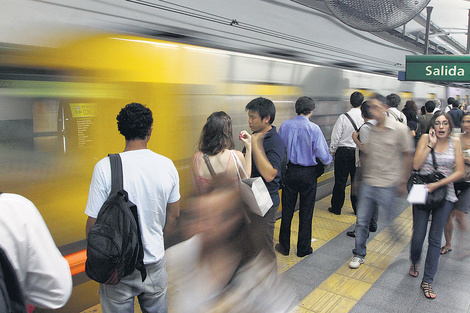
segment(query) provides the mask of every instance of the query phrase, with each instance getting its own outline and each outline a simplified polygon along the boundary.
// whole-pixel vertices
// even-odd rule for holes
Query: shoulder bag
[[[420,185],[433,183],[445,178],[445,175],[438,170],[434,149],[432,149],[431,152],[434,170],[434,173],[428,174],[420,174],[420,171],[413,170],[412,174],[409,179],[407,183],[407,188],[409,192],[413,185],[422,184]],[[447,193],[447,185],[444,185],[435,190],[431,193],[428,193],[425,204],[414,204],[419,209],[430,211],[436,209],[442,206],[445,201]]]
[[[261,177],[249,178],[242,179],[240,175],[239,168],[240,168],[247,178],[247,175],[241,162],[237,155],[232,150],[231,153],[236,165],[237,173],[239,177],[241,197],[244,202],[249,208],[252,212],[260,216],[264,216],[268,210],[272,207],[273,203],[269,192],[264,182]]]

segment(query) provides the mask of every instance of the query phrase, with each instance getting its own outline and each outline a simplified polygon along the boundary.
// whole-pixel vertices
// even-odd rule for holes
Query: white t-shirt
[[[64,306],[70,297],[72,290],[72,280],[69,265],[58,250],[42,217],[32,202],[19,195],[6,193],[0,195],[0,245],[5,251],[14,268],[25,296],[26,302],[37,306],[54,309]]]
[[[348,147],[355,148],[356,146],[352,138],[352,135],[355,131],[355,129],[350,121],[345,114],[341,114],[337,120],[333,128],[331,136],[331,140],[329,149],[331,154],[335,153],[338,147]],[[347,113],[352,119],[355,123],[356,127],[359,128],[364,122],[362,117],[360,108],[351,108]]]
[[[405,125],[407,125],[407,119],[405,115],[395,107],[391,107],[386,111],[386,115],[390,118],[399,122]],[[402,121],[401,122],[397,119],[402,119]],[[391,111],[392,113],[389,112]]]
[[[139,149],[120,153],[123,170],[123,187],[128,193],[130,201],[136,204],[141,231],[144,250],[144,264],[155,263],[164,257],[163,229],[165,225],[167,204],[176,202],[180,199],[179,186],[179,177],[176,168],[171,160],[148,149]],[[111,190],[111,169],[109,157],[105,157],[95,165],[89,191],[85,214],[93,218],[97,217],[102,205],[107,199]]]

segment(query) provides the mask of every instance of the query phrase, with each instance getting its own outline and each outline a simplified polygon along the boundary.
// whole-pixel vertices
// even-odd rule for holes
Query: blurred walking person
[[[379,206],[379,214],[385,216],[387,223],[390,223],[395,203],[395,197],[407,195],[406,185],[411,167],[411,154],[413,150],[411,138],[407,126],[386,116],[385,97],[378,95],[368,101],[371,115],[378,123],[371,129],[368,144],[364,147],[363,182],[360,191],[355,232],[355,249],[353,249],[353,257],[349,264],[350,268],[357,269],[364,263],[364,259],[367,253],[366,242],[369,236],[370,222],[375,208]]]

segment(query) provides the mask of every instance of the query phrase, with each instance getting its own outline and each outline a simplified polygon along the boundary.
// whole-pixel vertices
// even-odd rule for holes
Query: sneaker
[[[276,244],[275,246],[275,250],[279,252],[281,254],[286,256],[289,255],[289,250],[288,250],[284,248],[279,244]]]
[[[354,258],[350,261],[349,266],[352,269],[356,269],[360,267],[360,264],[361,266],[364,262],[364,259],[359,257],[352,257]]]
[[[349,231],[347,232],[347,236],[352,237],[354,237],[352,238],[356,237],[355,230],[351,231]]]

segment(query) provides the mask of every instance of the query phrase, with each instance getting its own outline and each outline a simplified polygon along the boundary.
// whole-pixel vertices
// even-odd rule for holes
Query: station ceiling
[[[273,56],[394,75],[404,69],[406,55],[421,55],[423,51],[426,11],[419,14],[403,27],[376,33],[370,33],[349,27],[332,15],[322,0],[239,0],[235,1],[221,0],[17,0],[0,0],[2,11],[0,43],[45,46],[59,46],[72,37],[91,31],[124,32],[218,48],[229,49],[268,56]],[[434,7],[431,17],[432,27],[430,53],[457,54],[465,53],[469,3],[465,0],[431,0],[429,5]]]

